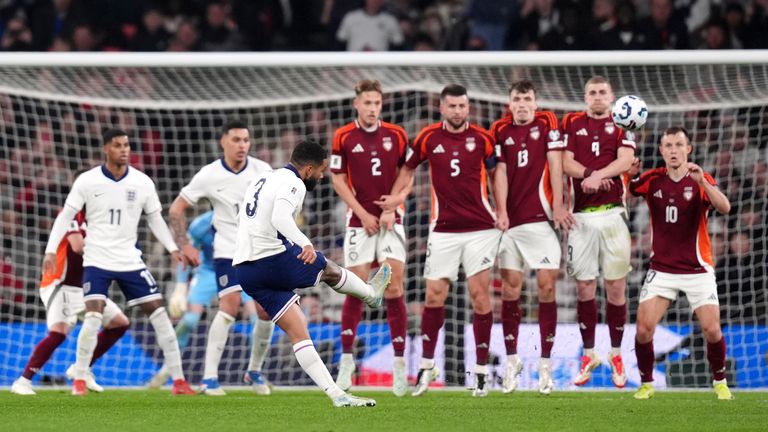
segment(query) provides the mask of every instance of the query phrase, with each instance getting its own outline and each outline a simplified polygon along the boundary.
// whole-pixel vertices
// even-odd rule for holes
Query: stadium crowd
[[[633,50],[656,49],[756,49],[768,47],[768,1],[764,0],[481,0],[154,0],[131,1],[109,0],[11,0],[0,3],[0,51],[193,51],[350,50],[354,51],[411,50],[576,50],[580,49]]]

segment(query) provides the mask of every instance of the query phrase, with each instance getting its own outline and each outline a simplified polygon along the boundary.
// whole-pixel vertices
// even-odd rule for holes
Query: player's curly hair
[[[322,165],[324,160],[328,158],[328,152],[325,147],[324,147],[317,142],[311,139],[305,139],[298,143],[294,149],[291,156],[291,164],[296,167],[299,168],[309,165]]]

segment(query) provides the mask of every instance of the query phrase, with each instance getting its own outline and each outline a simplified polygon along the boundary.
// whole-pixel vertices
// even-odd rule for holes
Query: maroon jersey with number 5
[[[573,152],[575,160],[588,169],[595,170],[602,169],[617,159],[619,147],[626,147],[635,150],[636,146],[634,133],[626,132],[616,126],[611,118],[595,119],[588,116],[585,111],[566,114],[562,122],[562,131],[566,145],[566,151]],[[621,175],[613,178],[613,184],[609,190],[586,194],[582,190],[581,185],[582,179],[572,179],[575,196],[574,212],[578,212],[587,207],[609,204],[622,204],[625,190],[625,184]]]
[[[467,123],[461,132],[453,133],[446,130],[444,123],[440,122],[426,127],[419,133],[406,157],[406,165],[413,170],[425,161],[429,162],[432,191],[431,226],[435,232],[468,232],[492,229],[495,224],[495,216],[488,200],[488,175],[486,163],[493,163],[494,148],[492,138],[488,132],[481,127]]]
[[[332,173],[339,174],[347,174],[349,186],[362,206],[373,216],[380,217],[381,208],[373,203],[383,195],[389,194],[397,176],[399,167],[404,163],[405,153],[408,146],[408,138],[403,128],[380,120],[375,131],[368,131],[362,128],[356,120],[338,129],[335,133],[332,146],[332,153],[329,166]],[[347,215],[347,227],[363,227],[360,220],[350,209]],[[397,213],[396,223],[401,223],[400,217],[402,213],[402,208]]]

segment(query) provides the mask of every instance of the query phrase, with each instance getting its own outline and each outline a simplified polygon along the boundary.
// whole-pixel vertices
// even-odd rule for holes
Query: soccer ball
[[[612,118],[615,124],[620,128],[629,131],[636,131],[642,128],[646,123],[648,115],[648,110],[645,102],[639,97],[632,95],[628,95],[620,98],[614,103],[612,110]]]

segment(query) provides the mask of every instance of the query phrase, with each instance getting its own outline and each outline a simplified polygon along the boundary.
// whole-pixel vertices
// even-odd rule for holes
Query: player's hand
[[[386,229],[388,231],[392,231],[396,220],[396,217],[394,211],[392,212],[383,212],[379,219],[379,225],[382,229]]]
[[[497,216],[495,226],[498,229],[502,231],[506,231],[509,227],[509,221],[508,214],[506,213],[498,213]]]
[[[705,180],[703,173],[703,169],[701,167],[694,163],[689,162],[687,165],[688,170],[692,179],[697,182],[700,186],[704,186]]]
[[[562,229],[567,231],[576,225],[576,221],[571,212],[567,210],[564,206],[553,209],[553,220],[555,229]]]
[[[608,191],[612,188],[614,181],[611,179],[603,179],[601,182],[600,191]]]
[[[44,256],[42,267],[42,274],[45,276],[52,275],[55,271],[56,254],[49,253]]]
[[[182,270],[186,270],[188,263],[188,261],[186,257],[178,251],[173,251],[175,252],[171,252],[171,259],[174,265],[180,263],[182,266]]]
[[[199,251],[198,249],[194,247],[191,243],[185,243],[181,248],[181,254],[185,257],[187,262],[192,266],[195,267],[200,264]]]
[[[584,193],[594,193],[598,191],[601,187],[603,183],[603,179],[594,173],[582,180],[581,187]]]
[[[302,252],[297,256],[298,259],[304,262],[304,264],[310,265],[314,263],[317,259],[317,255],[312,245],[308,245],[302,248]]]
[[[370,236],[375,235],[379,231],[380,227],[379,223],[379,219],[369,213],[366,210],[360,217],[361,222],[366,233]]]
[[[640,172],[641,162],[639,158],[635,157],[631,166],[627,173],[630,177],[631,178],[635,177]]]
[[[373,202],[377,205],[385,212],[395,211],[402,203],[404,200],[402,196],[396,195],[382,195],[379,200]]]
[[[175,288],[168,302],[169,312],[170,316],[175,319],[179,318],[188,310],[187,293],[187,287],[186,283],[176,283]]]

